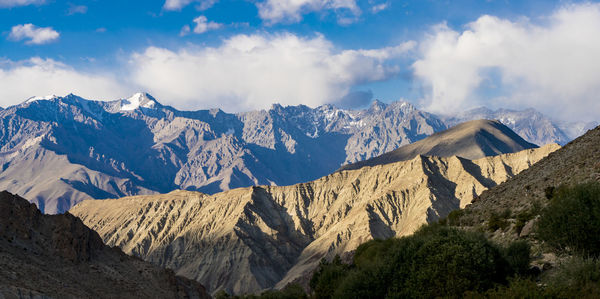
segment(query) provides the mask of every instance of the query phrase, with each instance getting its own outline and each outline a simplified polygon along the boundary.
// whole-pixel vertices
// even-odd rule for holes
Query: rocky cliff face
[[[77,218],[68,213],[63,215],[43,215],[35,206],[24,199],[4,191],[0,193],[0,270],[0,298],[10,298],[39,297],[73,298],[96,297],[125,298],[209,298],[203,286],[196,282],[177,276],[170,270],[162,269],[125,254],[119,249],[106,246],[98,234],[87,227]]]
[[[222,289],[235,293],[252,293],[266,288],[283,287],[290,282],[306,279],[322,259],[352,251],[360,244],[372,238],[385,238],[410,234],[423,224],[443,217],[453,210],[466,205],[481,192],[502,182],[519,173],[558,148],[556,144],[540,148],[474,160],[455,157],[444,158],[417,156],[411,160],[334,173],[311,182],[288,186],[264,186],[236,189],[211,195],[187,191],[177,191],[162,195],[128,197],[114,200],[84,201],[69,211],[82,219],[85,224],[97,230],[107,244],[120,246],[126,253],[135,255],[153,263],[173,269],[179,274],[202,282],[212,292]]]

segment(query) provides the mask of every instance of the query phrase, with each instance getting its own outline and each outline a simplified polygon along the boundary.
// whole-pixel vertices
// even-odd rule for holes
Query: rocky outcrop
[[[99,233],[107,244],[121,247],[125,252],[142,258],[155,264],[173,269],[180,275],[195,279],[202,283],[212,292],[222,289],[238,294],[256,292],[266,288],[283,287],[289,282],[301,280],[309,275],[322,259],[350,252],[363,242],[375,238],[386,238],[411,234],[421,225],[444,217],[452,210],[464,207],[485,190],[509,179],[557,149],[558,145],[548,145],[541,148],[474,160],[454,156],[445,158],[417,156],[411,160],[333,173],[314,181],[290,186],[261,186],[237,189],[211,195],[187,191],[176,191],[162,195],[140,196],[98,201],[85,201],[73,207],[70,211]]]
[[[119,249],[106,246],[98,234],[84,225],[79,219],[67,213],[63,215],[43,215],[35,206],[24,199],[4,191],[0,193],[0,270],[0,298],[21,298],[25,297],[40,298],[81,298],[85,297],[114,298],[209,298],[203,286],[196,282],[185,278],[176,276],[172,271],[159,268],[136,258],[126,255]]]

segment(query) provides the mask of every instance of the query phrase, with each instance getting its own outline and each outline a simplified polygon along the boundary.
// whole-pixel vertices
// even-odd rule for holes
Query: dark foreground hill
[[[203,286],[194,281],[176,275],[171,271],[154,266],[137,258],[126,255],[119,249],[106,246],[97,233],[87,227],[77,218],[68,213],[61,215],[42,215],[35,205],[5,191],[0,193],[0,298],[181,298],[210,298]]]

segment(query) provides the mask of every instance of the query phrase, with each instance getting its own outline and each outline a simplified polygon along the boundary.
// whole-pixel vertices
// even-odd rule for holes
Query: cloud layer
[[[164,10],[180,10],[184,7],[193,3],[195,3],[199,6],[196,7],[201,10],[205,10],[213,6],[219,0],[166,0],[163,6]]]
[[[340,13],[346,12],[343,14],[338,14],[338,21],[341,23],[347,23],[351,22],[362,13],[355,0],[267,0],[257,3],[260,18],[269,24],[280,23],[292,23],[302,21],[302,15],[310,12],[326,10],[334,10]]]
[[[536,24],[526,19],[512,21],[484,15],[460,32],[453,30],[444,25],[437,26],[432,33],[421,45],[422,58],[414,63],[415,76],[427,89],[426,106],[433,112],[449,112],[480,105],[524,107],[534,107],[549,114],[569,119],[583,118],[594,119],[600,115],[600,5],[596,4],[567,5]]]
[[[2,7],[7,8],[21,6],[33,5],[37,5],[44,4],[46,0],[0,0],[0,8]]]
[[[33,96],[58,95],[65,95],[72,93],[91,99],[115,99],[120,98],[132,92],[111,76],[96,73],[92,74],[78,71],[68,66],[50,59],[44,59],[36,57],[23,61],[0,61],[0,105],[4,107],[22,102],[28,98]]]
[[[38,27],[30,23],[26,24],[13,26],[9,35],[9,39],[16,41],[26,40],[25,44],[31,44],[38,45],[48,43],[54,41],[58,39],[60,34],[51,27]]]
[[[334,10],[340,24],[347,24],[353,22],[360,16],[361,12],[356,0],[262,0],[255,2],[260,17],[266,24],[271,25],[278,23],[295,23],[301,21],[304,14],[321,11]],[[196,3],[199,10],[205,10],[216,4],[220,0],[166,0],[163,6],[164,10],[179,10],[191,4]],[[373,6],[373,12],[377,12],[384,9],[388,6],[387,2]]]
[[[403,55],[415,45],[411,42],[394,47],[372,50],[354,50],[336,51],[331,43],[323,37],[303,38],[290,34],[279,35],[239,35],[226,40],[217,48],[188,48],[177,51],[154,47],[150,47],[143,52],[134,55],[131,61],[132,78],[137,85],[163,99],[180,107],[189,108],[223,107],[229,110],[240,111],[269,107],[274,101],[287,105],[304,103],[311,106],[315,106],[340,100],[347,94],[352,86],[361,83],[388,79],[400,70],[396,67],[387,65],[386,61]]]

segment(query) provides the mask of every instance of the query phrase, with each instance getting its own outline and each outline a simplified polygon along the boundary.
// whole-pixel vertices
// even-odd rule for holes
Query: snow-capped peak
[[[51,100],[58,97],[55,95],[48,95],[46,96],[35,96],[30,98],[25,101],[25,103],[30,103],[35,101],[44,100]]]
[[[145,108],[152,108],[156,105],[156,101],[150,96],[146,93],[137,93],[127,99],[122,101],[121,106],[121,111],[131,111],[140,108],[140,107]]]

